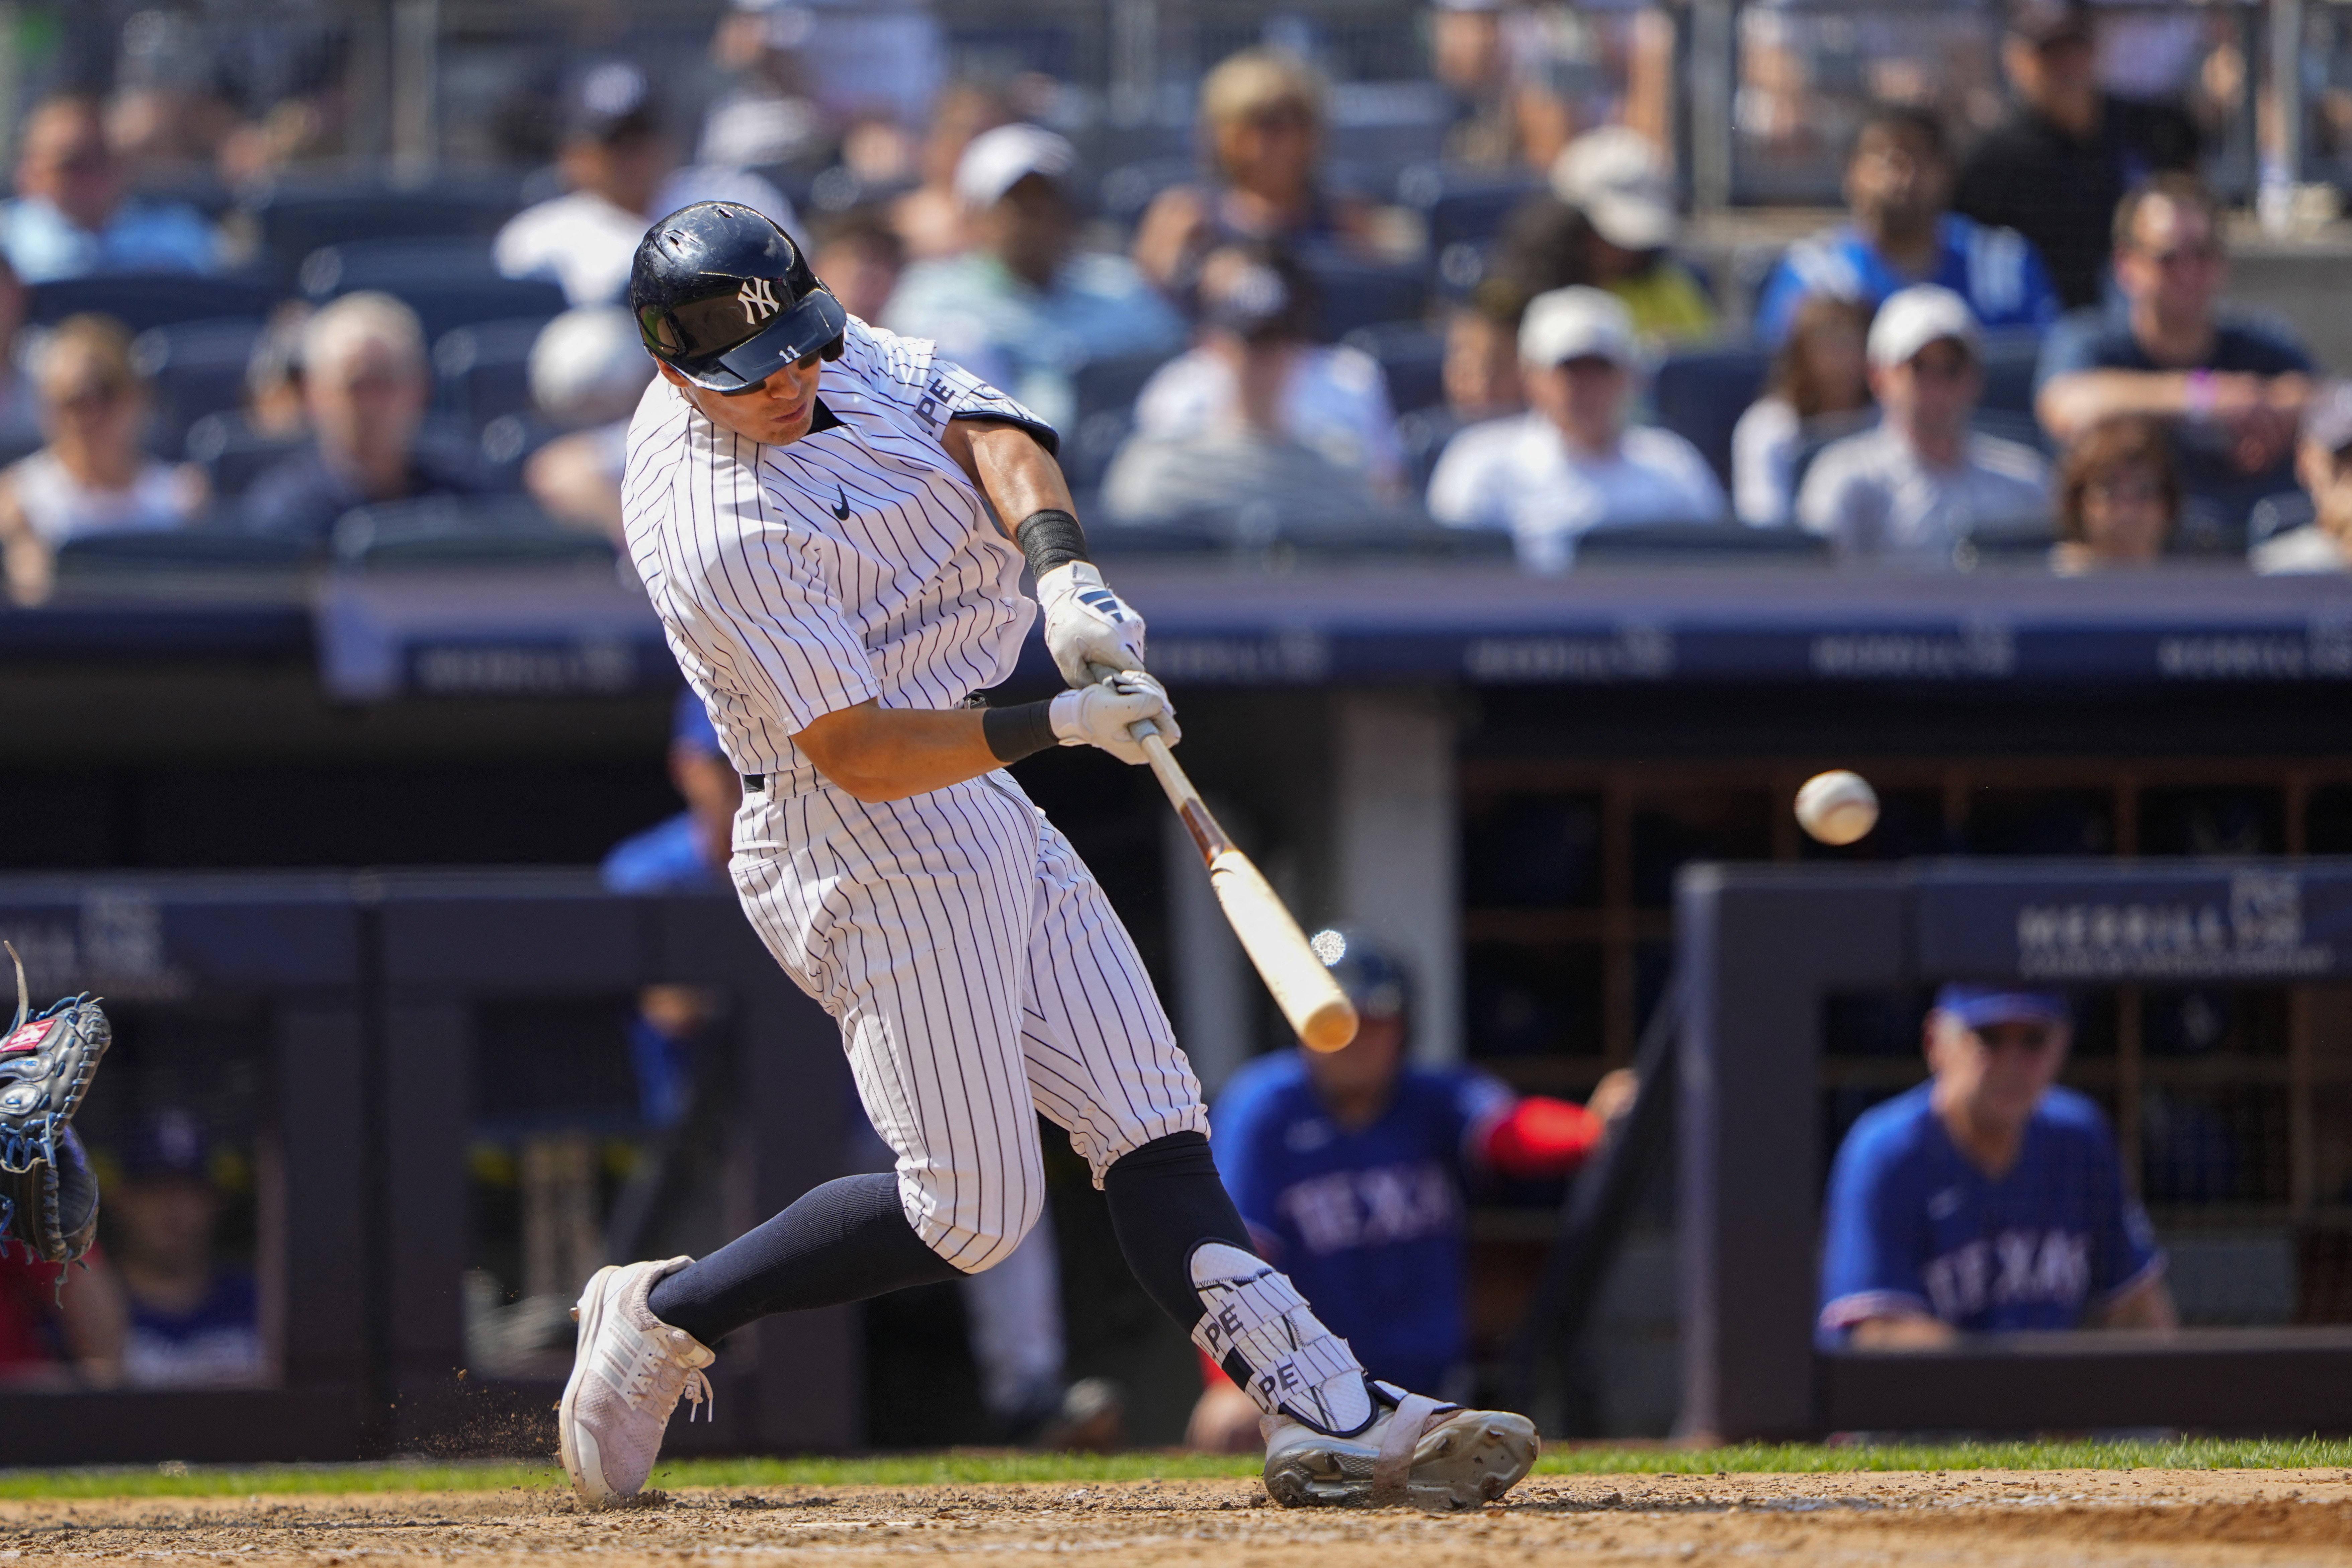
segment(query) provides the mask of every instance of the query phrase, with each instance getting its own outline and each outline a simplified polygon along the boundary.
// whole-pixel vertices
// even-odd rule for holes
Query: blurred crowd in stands
[[[679,92],[635,58],[586,61],[548,120],[548,164],[518,184],[298,177],[334,107],[323,89],[243,121],[209,99],[140,84],[41,98],[17,129],[14,198],[1,205],[0,539],[12,597],[34,604],[128,561],[342,562],[609,559],[617,534],[625,426],[651,375],[623,300],[630,254],[650,221],[692,199],[745,203],[793,233],[854,314],[923,338],[1027,403],[1063,433],[1063,462],[1110,548],[1201,552],[1274,542],[1513,555],[1530,573],[1566,571],[1595,538],[1697,560],[1737,541],[1739,556],[1962,571],[1996,559],[2075,574],[2189,555],[2294,573],[2352,566],[2352,405],[2285,325],[2228,305],[2227,213],[2198,175],[2207,127],[2184,107],[2115,94],[2095,70],[2095,17],[2083,0],[2010,0],[1999,57],[2009,106],[1964,142],[1917,101],[1868,107],[1844,147],[1843,217],[1748,275],[1685,248],[1685,175],[1664,140],[1675,40],[1660,14],[1615,17],[1620,69],[1604,80],[1527,69],[1528,40],[1562,15],[1519,0],[1438,0],[1423,16],[1432,77],[1455,105],[1443,162],[1413,166],[1393,194],[1349,188],[1333,174],[1333,88],[1301,53],[1261,43],[1216,61],[1198,82],[1195,167],[1090,168],[1054,120],[1052,80],[950,75],[937,22],[919,5],[738,8],[709,45],[719,94]],[[206,163],[244,183],[225,212],[174,199],[158,172]]]

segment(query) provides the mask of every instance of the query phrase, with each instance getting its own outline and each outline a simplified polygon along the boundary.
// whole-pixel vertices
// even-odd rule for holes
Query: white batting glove
[[[1037,596],[1045,616],[1045,638],[1056,666],[1071,688],[1084,688],[1095,683],[1091,665],[1123,670],[1140,670],[1144,662],[1146,634],[1144,617],[1108,589],[1098,569],[1092,563],[1074,562],[1051,570],[1037,581]]]
[[[1129,733],[1129,726],[1141,720],[1151,720],[1169,746],[1181,742],[1181,732],[1161,683],[1141,670],[1127,669],[1102,681],[1058,694],[1052,701],[1048,717],[1058,742],[1066,746],[1092,744],[1133,765],[1149,762],[1141,744]]]

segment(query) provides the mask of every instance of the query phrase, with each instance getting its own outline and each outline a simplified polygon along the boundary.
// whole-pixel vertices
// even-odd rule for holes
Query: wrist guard
[[[983,739],[993,757],[1007,765],[1059,743],[1051,718],[1051,700],[1041,700],[1003,708],[988,708],[982,715]]]
[[[1058,509],[1044,509],[1031,514],[1017,525],[1013,533],[1034,577],[1042,579],[1047,573],[1068,563],[1091,561],[1083,527],[1073,514]]]

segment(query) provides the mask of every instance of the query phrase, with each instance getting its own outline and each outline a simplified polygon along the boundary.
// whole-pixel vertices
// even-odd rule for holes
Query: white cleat
[[[1331,1506],[1375,1507],[1410,1505],[1430,1511],[1473,1508],[1497,1500],[1529,1471],[1540,1447],[1533,1423],[1521,1415],[1453,1406],[1381,1383],[1372,1383],[1377,1414],[1369,1428],[1349,1436],[1333,1436],[1282,1414],[1263,1419],[1268,1444],[1264,1473],[1265,1488],[1276,1502],[1286,1507]]]
[[[646,1307],[653,1284],[693,1261],[682,1256],[671,1259],[601,1268],[588,1281],[573,1314],[578,1325],[575,1363],[559,1407],[559,1453],[564,1470],[582,1498],[593,1506],[609,1506],[632,1500],[642,1490],[658,1455],[666,1427],[681,1395],[698,1407],[712,1396],[704,1371],[716,1358],[688,1332],[659,1321]]]

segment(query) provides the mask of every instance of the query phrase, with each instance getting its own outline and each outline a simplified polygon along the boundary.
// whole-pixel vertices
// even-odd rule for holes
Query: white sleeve
[[[513,279],[554,277],[554,268],[541,232],[545,228],[544,216],[536,207],[517,215],[500,228],[493,243],[493,262],[501,276]]]
[[[997,418],[1025,426],[1037,434],[1049,451],[1058,451],[1058,435],[1050,425],[1020,402],[961,366],[938,357],[932,342],[853,321],[849,335],[867,357],[866,365],[877,392],[907,410],[935,437],[942,433],[950,420],[961,417]]]
[[[1877,487],[1868,472],[1857,471],[1851,454],[1838,449],[1842,442],[1821,453],[1809,471],[1795,503],[1796,521],[1803,530],[1831,539],[1841,554],[1855,552],[1875,539],[1880,518],[1871,514],[1883,510],[1883,497],[1875,493]]]
[[[1458,528],[1507,528],[1510,522],[1495,493],[1493,477],[1503,454],[1488,452],[1491,442],[1482,438],[1482,426],[1460,432],[1443,452],[1430,480],[1425,505],[1432,519],[1442,525]]]
[[[1801,427],[1792,406],[1777,396],[1759,399],[1743,414],[1735,427],[1732,442],[1733,507],[1738,521],[1752,526],[1784,526],[1790,521],[1792,505],[1791,477]]]

